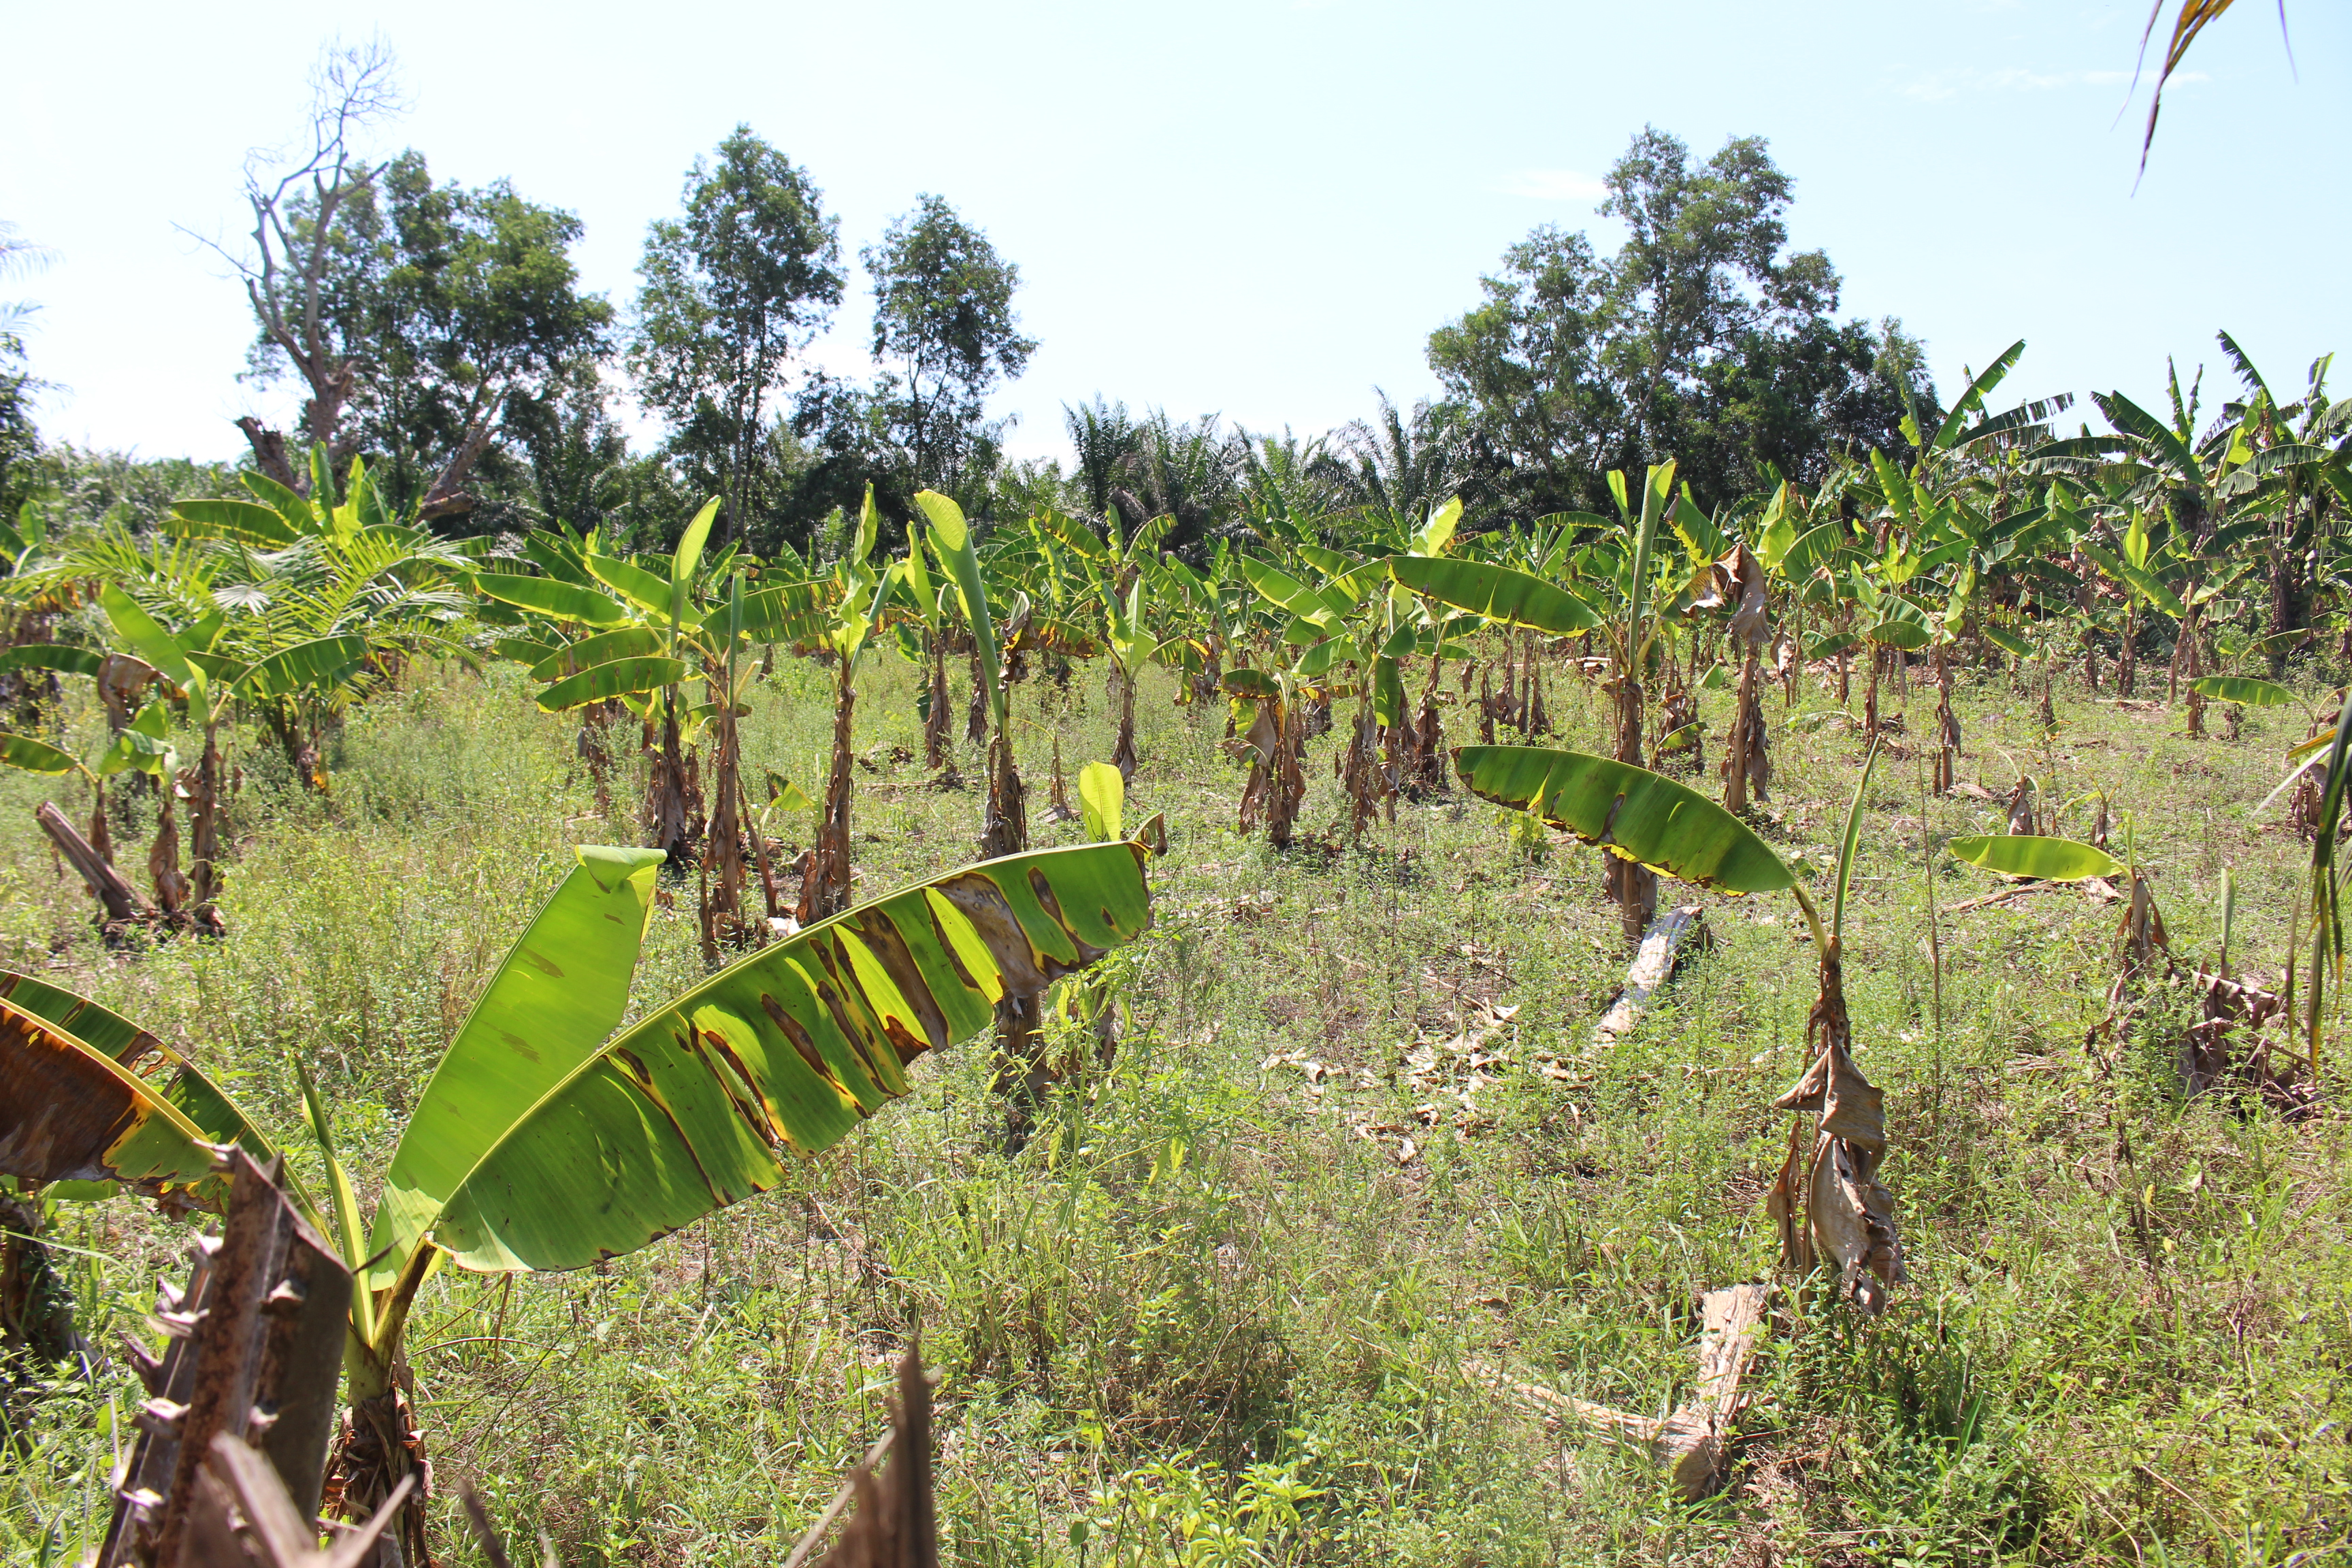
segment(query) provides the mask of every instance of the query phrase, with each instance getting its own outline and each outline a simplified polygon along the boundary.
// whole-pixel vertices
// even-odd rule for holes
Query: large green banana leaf
[[[555,619],[604,626],[623,625],[632,618],[628,608],[608,596],[583,586],[549,578],[484,573],[473,576],[473,584],[485,597]]]
[[[654,656],[662,652],[663,635],[652,626],[632,626],[592,636],[549,650],[531,662],[530,678],[544,682],[572,677],[589,668],[616,659]]]
[[[74,771],[81,765],[72,755],[47,742],[30,737],[0,733],[0,763],[38,774],[61,774]]]
[[[580,1065],[542,1094],[480,1105],[478,1115],[507,1125],[441,1201],[434,1237],[469,1269],[570,1268],[624,1253],[782,1181],[786,1157],[822,1151],[907,1089],[906,1063],[984,1028],[1005,991],[1035,992],[1140,933],[1150,919],[1142,847],[1120,842],[1034,852],[982,863],[851,910],[735,963],[599,1049],[573,1038],[559,1047],[581,1053]],[[558,950],[540,956],[573,973],[573,955]]]
[[[661,850],[581,847],[577,861],[502,963],[442,1058],[414,1111],[387,1173],[370,1242],[370,1254],[383,1254],[371,1279],[377,1289],[396,1280],[421,1236],[437,1222],[443,1204],[513,1122],[518,1109],[534,1105],[583,1063],[619,1025],[625,1010],[629,985],[654,904],[655,882],[665,858]]]
[[[94,650],[51,644],[21,644],[0,651],[0,674],[25,669],[46,670],[96,678],[105,657]]]
[[[1561,635],[1585,631],[1600,624],[1600,615],[1574,595],[1531,574],[1478,561],[1444,557],[1399,556],[1387,563],[1394,579],[1408,589],[1502,625]]]
[[[1675,878],[1733,893],[1776,891],[1793,887],[1793,875],[1767,845],[1734,816],[1706,797],[1641,767],[1576,752],[1517,746],[1473,746],[1454,749],[1455,768],[1469,790],[1486,799],[1535,815],[1581,839]]]
[[[229,499],[182,500],[175,502],[165,531],[184,537],[220,538],[268,550],[280,549],[295,543],[299,536],[273,509],[257,503]]]
[[[689,669],[684,661],[671,657],[620,658],[589,668],[546,688],[538,697],[538,706],[544,711],[558,712],[614,697],[656,691],[686,679]]]
[[[2124,864],[2095,847],[2064,838],[2025,835],[1958,837],[1948,843],[1953,855],[1969,864],[2004,875],[2056,881],[2119,876],[2126,868]]]
[[[2201,678],[2191,683],[2191,689],[2200,697],[2258,707],[2295,706],[2297,700],[2292,690],[2275,682],[2254,678],[2215,676]]]
[[[365,661],[369,651],[363,637],[346,635],[306,641],[283,649],[249,666],[235,679],[239,694],[257,697],[284,696],[305,690],[326,691],[338,685],[346,673]]]

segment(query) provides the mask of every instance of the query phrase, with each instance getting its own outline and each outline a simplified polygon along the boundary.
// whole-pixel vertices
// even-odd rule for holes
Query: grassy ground
[[[1164,809],[1172,851],[1155,871],[1157,926],[1132,952],[1131,1027],[1114,1066],[1060,1095],[1025,1153],[1003,1157],[976,1045],[925,1062],[914,1094],[782,1188],[607,1267],[566,1276],[436,1280],[411,1331],[416,1391],[442,1482],[438,1531],[451,1561],[473,1561],[448,1483],[472,1475],[518,1532],[544,1526],[569,1563],[777,1562],[879,1429],[887,1365],[918,1327],[941,1383],[941,1519],[960,1563],[2279,1563],[2341,1558],[2352,1504],[2352,1252],[2343,1233],[2347,1136],[2335,1114],[2296,1127],[2216,1099],[2179,1102],[2161,1041],[2140,1042],[2103,1072],[2082,1045],[2113,976],[2116,906],[2053,891],[1943,917],[1940,1024],[1926,911],[1992,890],[1991,879],[1933,852],[1949,835],[1997,829],[1999,807],[1964,795],[1924,800],[1916,758],[1883,759],[1870,793],[1846,966],[1860,1065],[1888,1093],[1889,1160],[1915,1284],[1875,1322],[1780,1296],[1727,1491],[1684,1507],[1643,1463],[1496,1397],[1468,1369],[1483,1364],[1630,1410],[1663,1414],[1690,1393],[1699,1290],[1770,1274],[1776,1248],[1759,1204],[1787,1137],[1769,1101],[1800,1073],[1813,964],[1789,900],[1702,898],[1716,941],[1636,1032],[1604,1049],[1590,1042],[1625,963],[1590,849],[1515,858],[1496,811],[1458,798],[1401,808],[1360,851],[1275,855],[1230,830],[1242,777],[1219,753],[1223,712],[1177,707],[1148,689],[1129,818]],[[380,1170],[411,1100],[489,970],[581,843],[636,837],[595,812],[563,721],[538,716],[510,674],[431,673],[351,720],[327,800],[294,792],[273,755],[246,751],[228,942],[108,956],[29,818],[48,781],[0,780],[0,958],[89,991],[187,1048],[279,1130],[299,1127],[289,1055],[324,1078],[354,1167]],[[2252,814],[2300,721],[2256,714],[2239,742],[2187,740],[2174,714],[2060,694],[2061,734],[2044,746],[2029,700],[1995,679],[1961,691],[1969,777],[2001,793],[2028,767],[2069,797],[2101,788],[2130,826],[2184,960],[2214,953],[2222,869],[2236,871],[2238,963],[2276,975],[2303,847]],[[133,1385],[116,1374],[19,1410],[21,1441],[0,1456],[0,1552],[10,1564],[70,1561],[89,1538]],[[910,669],[882,660],[861,700],[857,855],[867,892],[970,858],[981,805],[887,759],[919,742]],[[124,1203],[58,1215],[91,1330],[137,1332],[157,1268],[181,1268],[173,1227]],[[1839,723],[1780,729],[1768,836],[1824,866],[1862,758]],[[812,782],[828,724],[819,671],[786,667],[758,697],[746,760]],[[1096,670],[1062,691],[1033,680],[1016,700],[1036,804],[1055,735],[1070,769],[1111,749]],[[689,883],[656,919],[637,994],[658,1002],[698,975]],[[1331,735],[1314,742],[1305,827],[1339,817]],[[1594,697],[1562,677],[1554,709],[1571,746],[1601,735]],[[1472,1058],[1458,1038],[1490,1008],[1515,1009]]]

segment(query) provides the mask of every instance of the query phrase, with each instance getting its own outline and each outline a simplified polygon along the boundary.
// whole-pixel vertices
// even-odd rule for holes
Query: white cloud
[[[1600,178],[1570,170],[1531,169],[1517,171],[1506,175],[1492,187],[1498,194],[1542,201],[1570,201],[1598,200],[1607,193]]]

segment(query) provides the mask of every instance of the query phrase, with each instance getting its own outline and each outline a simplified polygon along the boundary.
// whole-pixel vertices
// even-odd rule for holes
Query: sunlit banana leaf
[[[1388,563],[1392,578],[1408,589],[1501,625],[1563,635],[1584,631],[1601,624],[1598,613],[1573,594],[1528,574],[1478,561],[1448,557],[1399,556]]]
[[[1455,769],[1470,791],[1496,804],[1531,813],[1581,839],[1680,879],[1733,893],[1776,891],[1793,887],[1793,875],[1765,843],[1724,807],[1671,780],[1634,765],[1576,752],[1517,746],[1470,746],[1454,750]]]
[[[587,669],[548,687],[538,698],[538,706],[545,712],[562,711],[614,697],[655,691],[686,679],[688,666],[678,658],[662,657],[616,659]]]
[[[253,664],[236,679],[236,688],[241,695],[267,698],[309,690],[321,691],[332,689],[368,657],[365,640],[354,635],[310,640],[284,649]]]
[[[993,1003],[1007,991],[1037,992],[1139,934],[1150,921],[1142,847],[1123,843],[1034,852],[982,863],[854,909],[740,961],[604,1047],[536,1102],[481,1107],[511,1124],[448,1198],[434,1236],[465,1267],[484,1270],[575,1268],[627,1251],[782,1181],[786,1156],[820,1152],[908,1089],[905,1064],[988,1026]],[[567,970],[565,952],[542,955]]]
[[[33,1016],[140,1078],[165,1104],[181,1114],[212,1143],[237,1142],[259,1159],[268,1159],[275,1146],[240,1106],[192,1063],[150,1032],[92,1000],[27,975],[0,970],[0,999]],[[86,1200],[105,1197],[114,1190],[111,1183],[86,1184],[79,1181],[50,1188],[50,1196]]]
[[[592,636],[576,642],[549,649],[530,663],[530,678],[542,681],[552,681],[572,677],[596,666],[619,659],[659,655],[664,639],[660,632],[652,626],[632,626]]]
[[[1989,625],[1981,627],[1984,637],[2011,655],[2021,658],[2032,657],[2036,651],[2034,645],[2025,638],[2004,628]]]
[[[664,857],[661,850],[581,847],[576,862],[495,973],[435,1071],[394,1154],[367,1250],[383,1256],[371,1279],[379,1289],[396,1280],[419,1238],[437,1222],[445,1200],[513,1123],[518,1110],[534,1105],[592,1056],[622,1021]]]
[[[1967,863],[2007,876],[2054,881],[2115,877],[2126,871],[2125,864],[2092,846],[2063,838],[2022,835],[1961,837],[1948,842],[1951,853]]]
[[[51,644],[22,644],[0,651],[0,673],[9,673],[26,669],[45,670],[95,678],[103,661],[103,655],[94,650]]]
[[[148,1194],[181,1190],[206,1202],[206,1190],[218,1185],[205,1131],[135,1073],[37,1014],[0,999],[0,1173],[39,1184],[121,1182]]]
[[[2209,700],[2220,700],[2253,707],[2289,707],[2300,706],[2294,694],[2283,685],[2264,679],[2239,677],[2214,676],[2200,678],[2191,683],[2191,690]]]
[[[742,635],[753,643],[786,643],[810,640],[822,635],[831,624],[830,603],[833,595],[828,584],[790,584],[745,595],[742,601]]]
[[[490,599],[556,619],[596,626],[617,626],[633,618],[628,608],[607,595],[579,585],[549,578],[484,573],[471,579],[478,592]]]
[[[191,693],[201,693],[205,688],[205,676],[188,662],[179,643],[117,585],[110,582],[101,588],[98,600],[116,631],[129,643],[132,650],[175,687]]]
[[[81,765],[76,758],[54,746],[33,738],[11,734],[0,734],[0,763],[36,774],[61,774],[74,771]]]
[[[225,539],[261,549],[278,550],[297,542],[299,536],[274,509],[253,502],[225,499],[219,500],[188,500],[175,502],[165,531],[181,537]]]

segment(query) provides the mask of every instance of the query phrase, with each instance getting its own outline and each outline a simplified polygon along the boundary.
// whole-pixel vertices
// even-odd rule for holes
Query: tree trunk
[[[110,857],[79,833],[52,803],[44,803],[36,812],[37,822],[88,886],[102,908],[102,925],[112,927],[153,921],[155,911],[111,863]],[[102,830],[104,807],[102,785],[92,826]]]
[[[1621,930],[1628,948],[1637,948],[1656,911],[1656,875],[1638,862],[1604,850],[1606,888],[1621,910]],[[1637,767],[1642,764],[1643,689],[1629,659],[1617,674],[1616,760]]]
[[[927,770],[952,769],[952,757],[949,738],[950,695],[945,669],[946,653],[944,637],[936,631],[929,634],[931,662],[928,702],[923,732]]]
[[[845,661],[837,685],[833,742],[827,780],[813,847],[795,917],[804,926],[845,910],[850,905],[851,816],[854,780],[852,741],[853,712],[856,695]]]
[[[976,744],[985,743],[990,740],[988,695],[977,642],[971,654],[971,697],[967,717],[966,738],[969,742]]]
[[[699,913],[703,956],[707,966],[716,968],[721,961],[721,949],[744,947],[751,936],[742,910],[742,893],[747,878],[742,849],[740,773],[740,736],[729,692],[719,691],[720,708],[713,721],[712,807],[700,865],[706,874]]]
[[[182,777],[190,786],[191,818],[190,916],[196,928],[215,935],[223,934],[226,923],[215,904],[225,883],[220,862],[221,760],[216,741],[216,724],[206,723],[204,751],[193,776],[184,773]]]
[[[1114,660],[1111,664],[1112,677],[1117,688],[1117,698],[1119,707],[1119,719],[1112,762],[1119,769],[1123,782],[1131,783],[1138,763],[1134,741],[1135,713],[1135,680],[1133,675]]]
[[[693,858],[694,840],[688,797],[689,786],[673,691],[664,691],[659,747],[656,756],[647,805],[647,826],[654,846],[664,851],[671,867],[682,868]]]

